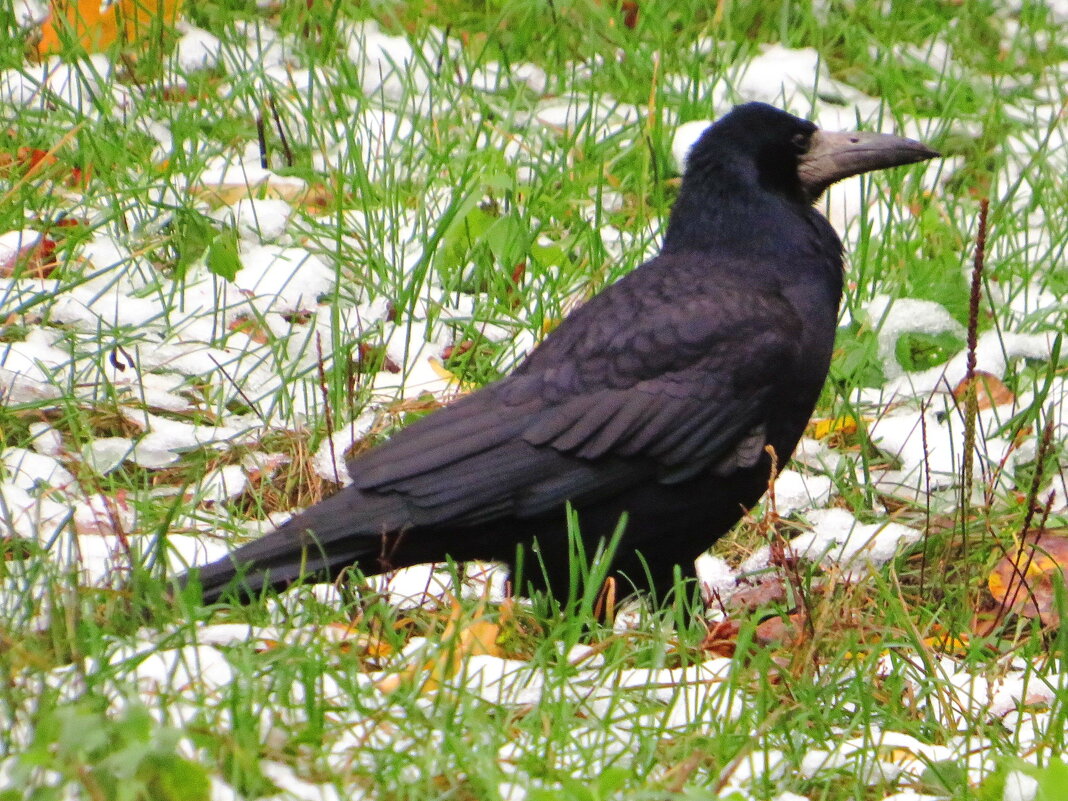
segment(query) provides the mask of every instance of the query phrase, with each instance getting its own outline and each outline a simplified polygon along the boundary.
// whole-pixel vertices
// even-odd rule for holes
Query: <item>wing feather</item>
[[[569,500],[577,504],[657,477],[665,483],[678,482],[711,468],[724,475],[732,466],[751,466],[763,451],[768,398],[799,362],[802,324],[785,298],[772,289],[755,287],[738,276],[736,267],[685,254],[667,254],[653,260],[573,313],[513,374],[417,422],[349,466],[357,486],[363,491],[404,497],[415,523],[452,521],[458,524],[480,522],[509,514],[537,515]],[[689,286],[678,274],[690,272]],[[713,278],[695,272],[698,266]]]

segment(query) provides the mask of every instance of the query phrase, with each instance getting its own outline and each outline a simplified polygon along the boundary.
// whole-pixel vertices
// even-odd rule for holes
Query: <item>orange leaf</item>
[[[121,37],[124,44],[136,43],[151,31],[153,21],[159,19],[164,25],[173,25],[179,13],[183,0],[119,0],[109,3],[104,0],[51,0],[51,15],[41,28],[41,36],[37,44],[37,54],[42,57],[64,51],[64,39],[75,39],[87,52],[97,52],[105,50]]]
[[[978,409],[982,410],[1011,403],[1015,400],[1014,395],[1002,381],[994,375],[981,371],[977,371],[974,376],[973,381],[976,388]],[[968,380],[963,380],[954,388],[953,395],[958,400],[964,400],[969,386]]]
[[[40,236],[27,244],[23,244],[16,252],[9,253],[7,258],[0,258],[0,277],[23,277],[27,275],[37,278],[47,278],[58,265],[54,255],[57,245],[56,241],[46,236]]]
[[[253,341],[260,344],[264,344],[268,342],[270,337],[270,332],[261,325],[260,321],[249,316],[239,315],[232,320],[228,326],[229,330],[246,334]]]

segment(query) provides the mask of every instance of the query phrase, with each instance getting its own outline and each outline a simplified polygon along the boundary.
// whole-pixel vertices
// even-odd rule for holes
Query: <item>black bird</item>
[[[758,102],[737,107],[707,129],[692,148],[660,253],[573,312],[509,375],[419,420],[348,464],[353,484],[296,516],[278,529],[198,571],[206,602],[233,590],[243,599],[267,586],[279,589],[306,577],[333,578],[353,564],[367,575],[434,560],[497,560],[515,566],[518,547],[524,551],[521,591],[544,588],[566,599],[570,578],[566,504],[574,508],[587,554],[615,531],[624,513],[627,523],[611,568],[626,586],[663,592],[672,587],[676,565],[684,576],[694,575],[693,560],[733,526],[766,490],[774,460],[784,466],[804,430],[828,373],[843,279],[842,245],[829,222],[811,206],[831,183],[859,173],[931,159],[938,154],[919,142],[873,132],[825,133],[812,123]]]

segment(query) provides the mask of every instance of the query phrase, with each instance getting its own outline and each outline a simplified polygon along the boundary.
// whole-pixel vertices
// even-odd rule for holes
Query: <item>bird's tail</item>
[[[332,580],[347,568],[355,566],[367,574],[382,572],[379,559],[383,551],[383,532],[399,529],[395,504],[384,498],[370,498],[351,487],[339,492],[291,519],[274,531],[237,549],[231,554],[205,566],[190,571],[179,581],[183,587],[195,577],[200,585],[205,603],[213,603],[227,594],[244,601],[255,597],[267,588],[279,591],[295,583]]]

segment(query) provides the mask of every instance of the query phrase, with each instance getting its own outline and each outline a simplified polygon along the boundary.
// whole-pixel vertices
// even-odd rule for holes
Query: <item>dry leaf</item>
[[[173,26],[179,14],[183,0],[118,0],[109,4],[103,0],[52,0],[50,16],[41,29],[41,37],[37,44],[37,54],[42,57],[64,51],[64,38],[74,38],[87,52],[102,52],[121,37],[124,45],[138,42],[151,32],[154,20],[160,20],[164,25]]]
[[[46,236],[42,236],[28,246],[22,248],[5,259],[0,256],[0,277],[31,277],[41,279],[47,278],[58,265],[54,252],[57,245],[56,241]]]
[[[982,410],[1012,403],[1015,399],[1014,395],[998,377],[982,371],[977,371],[972,380],[976,387],[978,409]],[[969,384],[968,380],[963,380],[954,388],[953,395],[959,401],[964,401]]]
[[[356,366],[359,372],[365,373],[372,369],[396,374],[401,372],[401,368],[389,355],[384,346],[362,342],[357,345],[357,354]]]
[[[784,581],[780,574],[764,576],[754,584],[737,591],[730,596],[728,604],[732,610],[752,611],[764,606],[777,603],[783,603],[786,599],[786,591]]]
[[[1000,560],[990,575],[988,581],[990,592],[997,601],[1010,610],[1022,616],[1041,619],[1043,623],[1056,625],[1060,619],[1054,608],[1055,600],[1054,581],[1068,582],[1068,537],[1042,530],[1036,537],[1030,538]]]
[[[270,331],[264,327],[259,320],[248,316],[237,316],[230,323],[228,327],[231,332],[237,332],[244,333],[253,341],[260,344],[264,344],[268,342],[270,337]]]
[[[787,616],[777,615],[763,621],[757,626],[754,638],[756,642],[765,645],[794,645],[800,642],[804,636],[805,615],[799,613],[794,613]]]
[[[715,656],[728,658],[733,657],[736,647],[738,633],[740,629],[739,623],[730,619],[717,622],[708,632],[701,646],[702,650]]]

